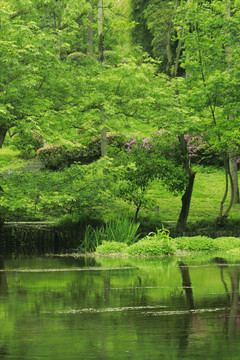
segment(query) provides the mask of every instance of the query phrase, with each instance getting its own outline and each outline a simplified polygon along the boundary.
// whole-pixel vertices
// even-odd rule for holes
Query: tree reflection
[[[2,293],[6,294],[8,290],[7,282],[5,272],[4,270],[3,272],[4,268],[4,263],[2,258],[0,256],[0,294]]]
[[[223,284],[226,294],[227,304],[230,308],[229,314],[226,314],[225,320],[226,328],[227,333],[232,340],[236,335],[236,331],[239,326],[240,317],[239,312],[239,266],[233,266],[229,267],[226,260],[222,258],[214,258],[213,260],[219,265],[220,271],[221,280]],[[231,288],[231,293],[228,289],[227,283],[224,278],[223,270],[226,270],[228,274],[230,280]]]
[[[238,325],[239,319],[238,311],[239,293],[239,270],[238,268],[234,268],[229,271],[229,274],[231,282],[231,303],[229,321],[229,333],[230,337],[232,337],[237,334],[236,333],[236,329]]]
[[[184,263],[180,261],[178,263],[181,273],[182,277],[182,285],[185,291],[187,303],[190,310],[193,309],[194,309],[194,303],[192,287],[190,277],[189,270],[187,264]]]
[[[180,320],[181,322],[179,340],[178,355],[179,357],[183,357],[186,350],[188,346],[188,340],[190,332],[192,321],[192,313],[190,312],[188,313],[183,315]],[[182,278],[182,286],[185,292],[187,303],[187,308],[190,310],[194,309],[194,301],[192,288],[190,276],[189,271],[188,265],[180,261],[178,263]]]

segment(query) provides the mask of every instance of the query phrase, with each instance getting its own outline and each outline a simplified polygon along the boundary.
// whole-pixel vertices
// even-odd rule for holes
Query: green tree
[[[238,146],[240,137],[239,128],[239,122],[240,106],[238,94],[239,92],[239,68],[238,61],[239,57],[238,34],[236,29],[239,25],[238,14],[239,16],[239,9],[237,4],[232,5],[232,17],[228,16],[229,4],[221,2],[214,1],[210,3],[190,2],[182,4],[179,10],[177,23],[179,34],[183,34],[182,28],[184,29],[183,42],[183,48],[182,65],[185,69],[188,75],[182,84],[180,93],[184,94],[182,103],[197,114],[200,120],[199,125],[205,132],[209,142],[215,150],[221,154],[224,164],[226,176],[226,190],[220,205],[220,210],[216,223],[220,225],[226,221],[233,202],[233,180],[229,168],[229,153]],[[229,204],[224,211],[224,204],[227,198],[229,183],[231,188],[231,199]]]
[[[183,161],[181,161],[181,149],[179,141],[168,132],[162,131],[152,138],[146,138],[140,141],[135,138],[129,140],[125,143],[126,147],[125,151],[119,152],[115,156],[115,163],[121,167],[120,180],[117,184],[117,195],[136,206],[135,219],[136,222],[141,207],[146,207],[148,204],[153,205],[147,196],[147,191],[152,181],[160,179],[162,184],[170,191],[174,194],[177,195],[183,191],[186,184],[186,176]]]

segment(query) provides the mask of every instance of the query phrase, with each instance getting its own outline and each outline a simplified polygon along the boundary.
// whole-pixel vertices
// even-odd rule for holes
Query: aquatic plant
[[[140,224],[135,222],[127,218],[123,219],[119,219],[111,221],[104,226],[95,229],[89,225],[87,227],[85,233],[83,245],[85,251],[94,252],[98,245],[100,245],[105,241],[109,242],[114,241],[120,243],[124,243],[129,245],[134,243],[138,240],[139,236],[137,233]]]

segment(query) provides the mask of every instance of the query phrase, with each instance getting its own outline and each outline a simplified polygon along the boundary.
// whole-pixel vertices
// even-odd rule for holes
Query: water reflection
[[[220,270],[220,274],[221,280],[223,284],[226,295],[226,300],[227,310],[224,318],[225,322],[226,333],[230,339],[234,340],[237,334],[237,330],[240,326],[239,303],[239,266],[228,266],[227,261],[223,258],[214,258],[214,260],[218,265]],[[229,291],[227,283],[225,279],[225,274],[227,274],[230,280],[231,287],[231,291]]]
[[[179,337],[178,357],[183,357],[185,353],[188,346],[188,340],[192,325],[192,313],[190,312],[189,314],[185,314],[180,318],[181,324],[178,325],[181,330]],[[190,276],[189,271],[187,264],[186,264],[181,261],[178,262],[178,263],[182,278],[182,285],[185,292],[188,309],[190,310],[194,309],[194,304],[193,293]]]
[[[7,294],[8,290],[7,281],[5,271],[1,271],[0,274],[0,294]],[[4,263],[2,258],[0,256],[0,270],[4,270]]]
[[[187,265],[181,261],[179,261],[178,264],[181,272],[182,278],[182,284],[184,291],[185,289],[187,303],[190,310],[194,309],[194,305],[193,294],[192,286],[190,278],[189,269]]]
[[[151,261],[128,259],[118,263],[116,259],[81,260],[65,258],[6,261],[1,263],[6,282],[8,290],[8,297],[0,296],[0,320],[4,325],[1,330],[0,343],[0,359],[29,359],[50,360],[55,358],[59,360],[98,359],[125,360],[166,359],[201,359],[238,359],[234,356],[240,352],[240,344],[236,339],[239,334],[238,296],[239,288],[239,267],[230,265],[223,259],[214,260],[215,264],[204,266],[193,266],[185,261],[155,259]],[[84,272],[79,267],[84,266]]]

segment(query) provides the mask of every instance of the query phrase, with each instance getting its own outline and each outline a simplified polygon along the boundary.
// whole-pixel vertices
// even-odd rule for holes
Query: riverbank
[[[237,223],[231,225],[227,228],[217,230],[204,224],[201,225],[196,223],[189,224],[189,229],[185,236],[181,237],[177,237],[174,233],[174,225],[172,222],[167,224],[169,229],[163,228],[166,230],[165,237],[161,235],[161,230],[156,233],[159,237],[153,233],[149,236],[140,235],[136,243],[129,246],[123,242],[117,242],[105,241],[96,249],[97,253],[105,255],[114,254],[141,255],[159,256],[164,255],[175,254],[179,252],[205,251],[229,251],[236,252],[240,247],[240,242],[239,227]],[[85,227],[78,225],[74,227],[59,226],[56,222],[6,222],[0,230],[0,241],[1,255],[32,255],[61,254],[83,252],[87,252],[84,248],[84,241]]]

